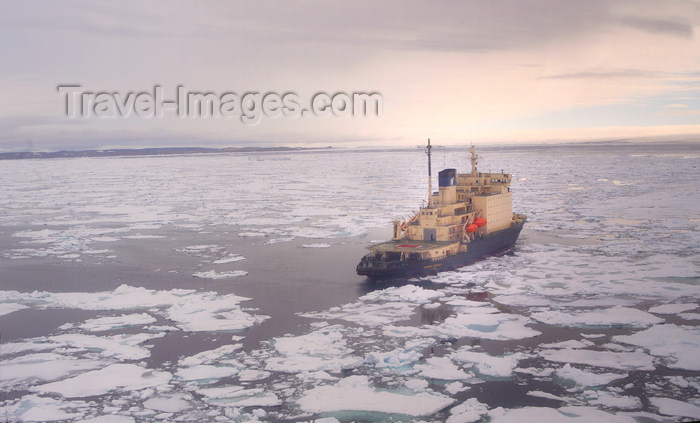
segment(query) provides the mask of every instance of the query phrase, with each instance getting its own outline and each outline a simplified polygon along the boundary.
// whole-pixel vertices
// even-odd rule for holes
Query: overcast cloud
[[[5,4],[0,23],[0,90],[0,151],[75,149],[123,146],[212,145],[413,145],[430,136],[444,144],[471,142],[604,139],[673,134],[700,133],[700,1],[520,1],[489,1],[217,2],[117,2],[113,3],[30,1]],[[348,117],[263,119],[255,126],[233,119],[176,118],[66,118],[58,85],[79,84],[89,91],[128,92],[147,91],[160,84],[167,98],[173,98],[178,84],[194,92],[296,92],[304,102],[317,92],[379,92],[384,98],[384,114],[377,118]]]

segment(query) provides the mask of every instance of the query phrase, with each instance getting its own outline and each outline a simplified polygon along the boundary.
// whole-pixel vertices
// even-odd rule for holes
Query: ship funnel
[[[439,172],[439,200],[441,205],[451,204],[455,203],[457,198],[456,191],[456,169],[445,169]]]
[[[445,169],[441,171],[440,170],[439,174],[439,187],[445,187],[452,186],[456,185],[456,169]]]

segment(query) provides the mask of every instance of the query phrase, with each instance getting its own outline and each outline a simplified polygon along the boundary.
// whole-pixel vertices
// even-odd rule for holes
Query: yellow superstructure
[[[477,168],[479,157],[472,146],[470,150],[471,173],[458,174],[455,169],[445,169],[439,173],[439,190],[435,192],[429,192],[427,204],[409,219],[403,221],[397,220],[393,221],[394,228],[392,241],[369,246],[369,250],[385,260],[412,260],[439,259],[467,251],[469,244],[479,237],[484,237],[508,229],[515,224],[523,224],[525,216],[513,213],[510,186],[512,175],[504,173],[481,173]],[[430,159],[430,141],[428,141],[427,152]],[[428,189],[432,191],[432,181]]]

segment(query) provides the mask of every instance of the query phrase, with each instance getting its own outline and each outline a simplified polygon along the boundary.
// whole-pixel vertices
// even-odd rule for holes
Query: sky
[[[0,151],[42,151],[142,147],[198,146],[211,147],[242,146],[414,146],[428,138],[441,145],[636,139],[684,137],[700,134],[700,0],[617,0],[555,1],[551,0],[375,1],[196,2],[168,1],[141,2],[33,1],[5,3],[0,21]],[[260,103],[248,103],[261,117],[253,124],[235,116],[180,116],[171,108],[157,116],[119,115],[118,102],[142,92],[153,94],[155,85],[161,88],[164,100],[176,100],[178,87],[192,93],[234,94],[241,99],[247,94],[295,94],[300,109],[309,108],[315,94],[379,93],[382,105],[380,116],[317,115],[295,116],[264,114]],[[101,94],[100,117],[87,99],[86,113],[67,116],[67,103],[80,100],[59,90],[58,86],[79,86],[84,93]]]

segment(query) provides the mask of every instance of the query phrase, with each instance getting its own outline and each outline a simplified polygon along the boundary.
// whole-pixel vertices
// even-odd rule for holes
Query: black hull
[[[466,252],[447,257],[441,260],[400,261],[386,262],[379,262],[372,260],[366,255],[357,267],[357,275],[366,276],[372,279],[386,279],[391,278],[425,276],[465,266],[492,256],[501,254],[511,249],[515,243],[524,225],[524,222],[514,223],[511,227],[488,236],[477,238],[469,244]]]

